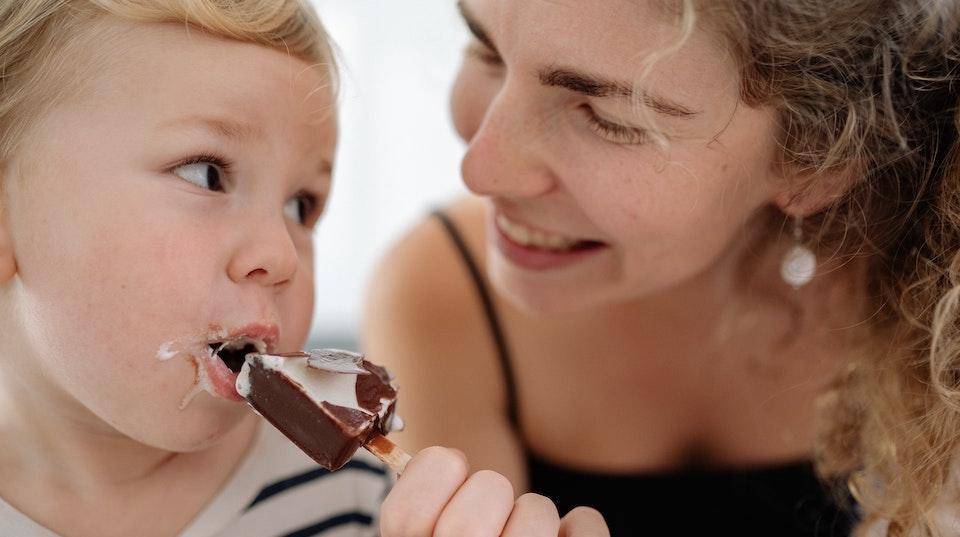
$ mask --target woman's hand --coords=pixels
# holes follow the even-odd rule
[[[383,504],[381,512],[381,537],[609,537],[609,532],[600,514],[593,509],[583,508],[575,509],[561,520],[553,503],[545,497],[534,494],[526,494],[515,500],[513,487],[505,477],[493,471],[480,471],[470,475],[466,457],[457,450],[433,446],[420,452],[412,459]]]

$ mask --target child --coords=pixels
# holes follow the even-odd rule
[[[224,338],[247,337],[279,351],[299,349],[307,336],[313,295],[311,234],[328,194],[337,133],[331,49],[321,25],[308,7],[299,1],[130,0],[29,0],[0,3],[0,350],[0,535],[67,535],[362,535],[376,533],[374,517],[389,480],[380,465],[359,457],[343,471],[327,475],[238,401],[232,382],[236,375],[208,351]],[[467,461],[455,451],[434,447],[416,456],[384,506],[380,530],[384,536],[439,534],[456,535],[605,535],[595,513],[583,511],[561,523],[553,505],[537,496],[514,499],[509,481],[490,471],[467,476]],[[160,361],[172,352],[191,359]]]

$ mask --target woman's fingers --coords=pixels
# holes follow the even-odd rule
[[[601,514],[597,511],[593,509],[585,507],[577,507],[571,511],[561,520],[559,537],[610,537],[609,530]]]
[[[557,537],[560,526],[560,519],[557,509],[552,501],[540,495],[529,493],[518,498],[501,537]]]
[[[438,447],[431,447],[420,452],[408,463],[403,474],[399,479],[381,506],[380,524],[382,537],[432,537],[437,522],[448,503],[467,478],[469,468],[467,461],[461,451]]]
[[[474,474],[463,484],[450,501],[438,520],[434,533],[434,537],[499,537],[510,515],[514,505],[513,488],[508,479],[501,474],[488,470],[484,470]]]

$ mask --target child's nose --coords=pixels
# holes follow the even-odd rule
[[[299,255],[283,217],[268,219],[261,219],[256,222],[248,220],[241,246],[234,255],[228,267],[228,274],[232,281],[239,283],[251,281],[263,286],[270,287],[278,286],[289,282],[297,272]]]

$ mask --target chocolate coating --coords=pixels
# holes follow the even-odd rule
[[[343,466],[374,433],[385,433],[382,423],[390,423],[396,400],[396,391],[390,384],[389,375],[385,369],[364,360],[361,366],[372,374],[356,376],[356,394],[360,409],[336,405],[323,400],[323,394],[308,395],[301,386],[279,371],[264,367],[260,357],[251,355],[248,359],[250,389],[246,399],[259,413],[320,465],[330,470],[336,470]],[[382,412],[385,404],[388,411]],[[322,400],[319,406],[315,400]]]
[[[391,376],[385,368],[363,359],[361,366],[372,374],[368,375],[358,375],[356,391],[358,401],[362,408],[367,409],[376,414],[382,415],[383,419],[379,423],[382,433],[391,432],[388,428],[395,411],[397,393],[391,383]],[[387,405],[386,412],[382,412],[385,400]]]

